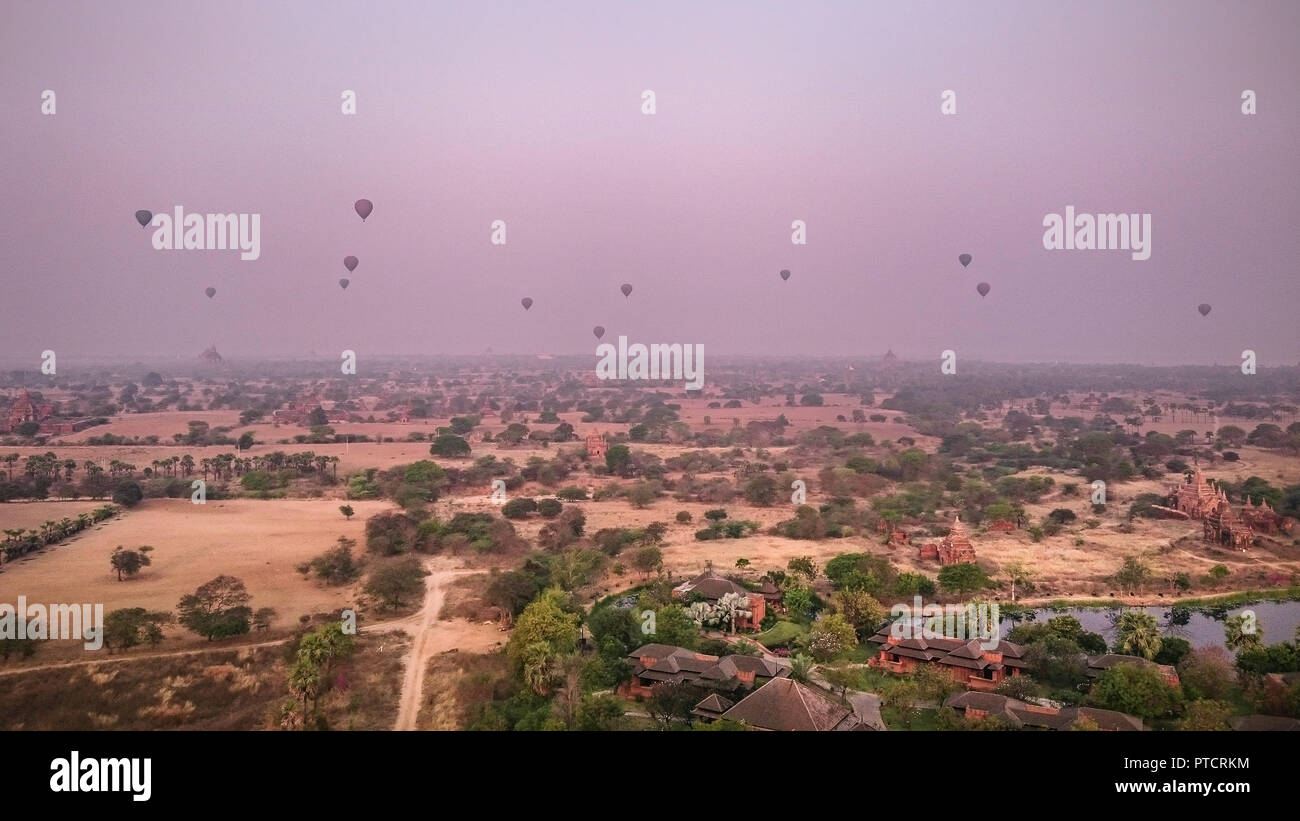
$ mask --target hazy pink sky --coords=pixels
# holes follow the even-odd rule
[[[710,353],[937,356],[945,348],[980,359],[1232,363],[1251,347],[1265,366],[1298,362],[1300,206],[1300,5],[1293,2],[1041,3],[539,3],[7,2],[0,51],[0,140],[3,162],[0,358],[38,365],[39,353],[193,356],[213,341],[229,357],[366,353],[593,352],[593,324],[642,342],[702,342]],[[231,251],[154,251],[135,210],[261,213],[261,259],[247,262]],[[1152,213],[1152,257],[1141,263],[1118,251],[1044,251],[1042,217],[1072,204],[1081,211]],[[508,221],[508,246],[489,244],[492,220]],[[790,245],[791,220],[808,222],[808,246]],[[941,90],[957,91],[958,115],[939,115]],[[358,116],[340,114],[341,90],[358,92]],[[641,90],[657,92],[657,115],[640,114]],[[1241,115],[1240,93],[1257,92],[1258,115]],[[40,93],[57,92],[57,115],[41,116]],[[351,208],[359,196],[375,203],[364,225]],[[351,253],[362,263],[349,275],[341,260]]]

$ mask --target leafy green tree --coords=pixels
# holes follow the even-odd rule
[[[506,647],[507,656],[518,673],[523,674],[526,662],[536,668],[540,666],[539,658],[547,658],[536,648],[529,649],[534,645],[544,643],[551,659],[571,653],[576,649],[579,635],[578,627],[579,617],[567,608],[568,598],[560,588],[551,588],[544,591],[533,601],[527,605],[519,616]]]
[[[379,600],[381,609],[389,609],[402,606],[406,601],[422,596],[426,590],[425,576],[430,574],[415,557],[407,557],[403,559],[383,564],[372,571],[364,589],[367,594]]]
[[[1167,684],[1158,668],[1134,663],[1121,663],[1103,671],[1096,679],[1087,700],[1090,705],[1126,713],[1148,719],[1157,718],[1170,714],[1178,707],[1180,700],[1177,690]]]
[[[699,642],[699,628],[691,614],[679,604],[672,604],[655,609],[654,632],[648,639],[659,643],[691,649],[696,648]]]
[[[136,506],[144,497],[143,491],[139,483],[132,479],[127,478],[119,481],[113,490],[112,501],[117,504],[129,508]]]
[[[606,452],[605,457],[606,466],[610,473],[617,475],[624,475],[630,463],[631,455],[629,448],[625,445],[621,444],[616,444],[609,447]]]
[[[546,498],[537,502],[537,512],[544,518],[553,518],[559,515],[563,509],[563,504],[558,499]]]
[[[537,504],[535,500],[530,497],[513,497],[502,506],[501,512],[504,517],[512,519],[524,519],[537,510]]]
[[[882,604],[865,591],[849,590],[841,590],[833,595],[832,604],[835,612],[842,616],[846,622],[852,626],[858,638],[864,638],[871,635],[886,618],[886,610]]]
[[[437,437],[430,447],[430,455],[451,458],[456,458],[470,455],[471,448],[468,442],[460,436],[453,434],[442,434]]]
[[[103,642],[110,651],[128,649],[143,643],[153,646],[160,642],[163,637],[162,625],[173,622],[173,615],[169,612],[150,612],[142,607],[117,609],[105,614],[103,629]]]
[[[638,549],[633,556],[632,566],[645,577],[659,570],[663,565],[663,552],[658,546],[648,545]]]
[[[251,597],[242,581],[233,576],[221,575],[198,587],[195,593],[181,597],[178,605],[179,623],[188,629],[210,640],[248,633],[250,628],[251,608],[247,607]]]
[[[154,549],[150,546],[143,546],[136,550],[125,549],[120,544],[110,556],[110,563],[113,570],[117,573],[118,581],[122,581],[124,575],[128,577],[136,575],[143,567],[151,565],[151,559],[148,554]]]
[[[1115,573],[1113,580],[1122,590],[1135,593],[1141,590],[1148,582],[1151,576],[1150,567],[1136,557],[1131,556],[1125,558],[1120,570]]]
[[[971,562],[967,562],[943,566],[940,570],[937,579],[940,586],[946,591],[964,596],[993,586],[993,582],[979,565]]]
[[[340,512],[349,520],[355,513],[355,511],[351,505],[344,504],[339,506]]]
[[[787,570],[791,573],[802,576],[810,582],[817,576],[817,568],[815,563],[810,556],[801,556],[789,559],[787,566]]]
[[[338,585],[353,581],[360,573],[360,568],[353,556],[352,549],[356,545],[355,541],[346,537],[339,537],[336,547],[330,549],[310,561],[309,565],[319,578],[329,585]]]
[[[783,600],[788,611],[797,617],[806,617],[812,609],[814,602],[812,591],[808,588],[800,586],[790,586],[784,592]]]

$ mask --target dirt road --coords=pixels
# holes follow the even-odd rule
[[[420,611],[399,623],[390,623],[389,627],[399,627],[412,635],[414,640],[405,660],[406,667],[403,678],[398,710],[394,730],[414,730],[422,699],[425,673],[434,654],[453,648],[457,637],[453,632],[436,629],[448,623],[438,621],[438,615],[442,608],[445,595],[444,585],[456,576],[481,572],[472,570],[438,570],[426,563],[430,570],[424,604]]]

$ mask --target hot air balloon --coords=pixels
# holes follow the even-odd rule
[[[526,298],[521,299],[521,304],[526,310],[530,309],[533,303],[533,299],[529,297],[524,297]]]
[[[1211,305],[1204,303],[1198,306],[1198,310],[1203,317],[1209,314],[1211,310]]]
[[[631,284],[623,283],[620,289],[624,296],[628,297],[633,290],[633,286]]]
[[[964,267],[968,266],[972,260],[972,255],[965,253],[959,255],[959,260],[960,264]]]
[[[784,269],[780,271],[780,276],[784,281],[788,281],[791,275],[791,273],[788,269]]]
[[[348,256],[344,258],[344,267],[350,272],[354,271],[357,266],[358,266],[359,262],[358,258],[354,256]]]
[[[605,332],[604,326],[595,326],[593,329],[593,334],[598,340],[602,338]]]
[[[207,287],[205,290],[205,294],[210,298],[214,297],[216,290],[214,287]]]
[[[350,283],[350,280],[346,278],[342,278],[338,280],[338,282],[342,289],[346,289]]]
[[[991,288],[989,284],[985,282],[982,282],[977,285],[977,290],[982,297],[986,296],[990,292]]]
[[[150,211],[141,209],[135,212],[135,217],[142,228],[147,227],[151,220],[153,215]]]
[[[353,205],[356,211],[363,221],[370,215],[373,209],[373,204],[367,199],[360,199]]]

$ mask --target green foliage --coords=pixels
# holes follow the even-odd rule
[[[967,562],[948,565],[941,568],[937,576],[938,583],[944,590],[964,596],[993,586],[993,582],[978,564]]]
[[[1096,678],[1087,700],[1090,705],[1126,713],[1146,719],[1157,718],[1172,714],[1180,705],[1181,698],[1177,689],[1169,686],[1158,669],[1152,666],[1120,663],[1104,671]]]
[[[381,609],[389,609],[402,606],[406,603],[424,595],[426,587],[424,579],[429,573],[414,556],[400,559],[384,563],[373,569],[363,590],[378,601]]]
[[[1154,616],[1141,610],[1125,610],[1118,617],[1115,624],[1116,637],[1114,644],[1115,653],[1138,656],[1148,659],[1154,659],[1161,649],[1162,640],[1158,624]]]
[[[351,552],[355,545],[355,541],[346,537],[339,537],[337,545],[310,561],[309,566],[323,582],[329,585],[338,585],[347,583],[355,579],[360,573],[360,568]]]
[[[251,597],[242,581],[232,576],[221,575],[200,586],[195,592],[181,598],[178,605],[179,624],[209,640],[244,634],[250,630],[251,609],[247,606]]]
[[[103,628],[103,643],[110,651],[125,650],[140,644],[156,645],[163,639],[162,625],[171,623],[173,619],[171,612],[151,612],[139,607],[117,609],[105,614]]]
[[[467,457],[471,452],[471,448],[468,442],[460,436],[451,433],[438,436],[430,447],[430,455],[451,458]]]
[[[557,588],[550,588],[542,593],[521,612],[506,647],[506,653],[517,673],[522,673],[526,663],[537,664],[540,651],[555,656],[571,653],[577,648],[579,616],[572,612],[568,596]]]

